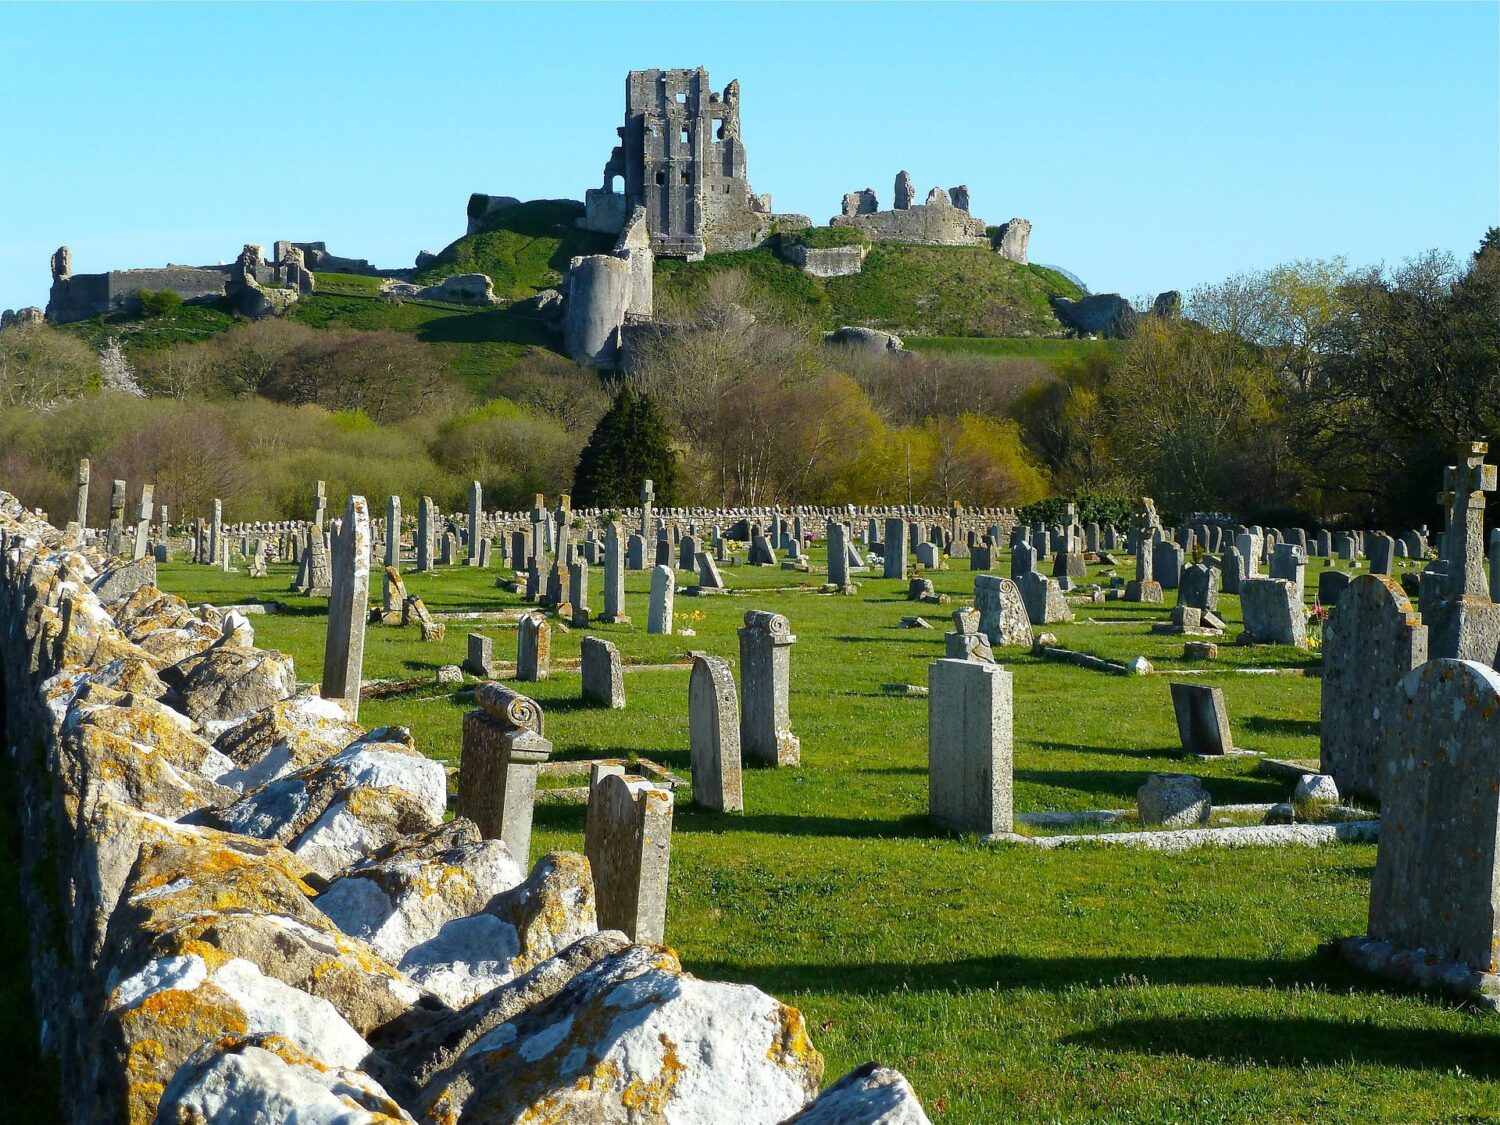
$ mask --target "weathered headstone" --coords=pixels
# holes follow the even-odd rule
[[[609,522],[604,531],[604,560],[603,564],[604,608],[600,620],[606,623],[629,623],[629,618],[624,611],[624,576],[625,564],[621,526],[616,522]]]
[[[122,480],[113,480],[109,505],[109,518],[107,540],[107,549],[109,554],[119,556],[124,555],[125,545],[125,528],[126,482]]]
[[[1497,490],[1497,467],[1484,464],[1488,443],[1474,442],[1459,448],[1460,463],[1445,470],[1445,492],[1438,497],[1447,509],[1442,555],[1447,576],[1442,595],[1430,602],[1424,597],[1420,613],[1428,626],[1430,655],[1494,664],[1500,651],[1500,604],[1491,601],[1484,574],[1484,530],[1485,494]]]
[[[1371,888],[1368,936],[1408,953],[1420,950],[1427,962],[1459,962],[1482,974],[1500,971],[1500,864],[1496,845],[1500,838],[1500,720],[1500,673],[1470,660],[1433,659],[1408,673],[1387,703],[1380,841]]]
[[[432,571],[435,565],[434,554],[434,538],[436,531],[436,512],[434,503],[428,495],[420,498],[417,516],[416,564],[419,572],[426,573]]]
[[[474,481],[470,484],[467,529],[467,557],[466,564],[471,567],[479,567],[479,545],[482,535],[483,508],[482,503],[482,488],[479,481]]]
[[[354,494],[348,499],[342,521],[334,532],[326,641],[320,694],[325,698],[345,700],[351,718],[358,718],[368,603],[371,542],[370,521],[366,499]]]
[[[725,589],[725,584],[717,565],[713,558],[705,552],[699,551],[696,555],[698,574],[698,586],[702,589]]]
[[[674,795],[639,778],[629,779],[610,772],[591,785],[585,832],[585,849],[593,875],[596,914],[600,928],[621,930],[633,941],[658,944],[664,940]]]
[[[1380,801],[1386,728],[1392,716],[1398,684],[1414,669],[1427,661],[1428,634],[1397,581],[1384,575],[1366,574],[1356,577],[1340,597],[1324,628],[1321,691],[1320,758],[1322,772],[1334,778],[1341,793]]]
[[[974,592],[975,607],[980,615],[979,630],[986,635],[992,646],[1022,646],[1028,648],[1032,645],[1033,635],[1030,618],[1015,582],[997,575],[979,575],[975,577]]]
[[[584,702],[611,709],[623,709],[626,704],[620,655],[615,645],[599,637],[587,636],[582,639],[580,647],[582,680],[581,694]]]
[[[1305,612],[1296,587],[1287,579],[1249,579],[1241,584],[1241,609],[1245,629],[1243,640],[1247,643],[1279,644],[1306,647],[1307,641]]]
[[[952,613],[954,629],[945,634],[945,657],[955,659],[970,659],[993,662],[993,652],[987,635],[980,630],[980,612],[973,607],[961,607]]]
[[[1022,576],[1017,586],[1030,623],[1034,626],[1072,621],[1072,615],[1066,604],[1062,591],[1057,581],[1044,575],[1039,571],[1032,571]]]
[[[542,710],[534,701],[499,683],[483,683],[474,691],[478,707],[464,714],[461,756],[455,808],[456,815],[473,821],[484,839],[501,839],[522,871],[528,868],[538,766],[549,756],[552,746],[543,736]]]
[[[907,575],[907,560],[906,543],[907,531],[905,519],[891,518],[885,521],[884,556],[883,576],[888,579],[904,580]]]
[[[1010,674],[997,665],[968,660],[942,659],[929,665],[929,748],[929,814],[935,822],[950,830],[987,835],[1012,831],[1012,682]]]
[[[647,622],[647,633],[653,635],[669,635],[673,633],[673,618],[675,587],[675,574],[670,566],[658,565],[652,570]]]
[[[1216,686],[1177,682],[1172,682],[1169,687],[1181,744],[1183,752],[1194,755],[1225,755],[1234,749],[1222,689]]]
[[[1177,605],[1190,607],[1205,611],[1217,613],[1219,590],[1219,571],[1201,562],[1183,568],[1178,590]]]
[[[740,718],[736,688],[728,662],[719,657],[695,655],[689,682],[688,704],[693,796],[694,803],[720,812],[737,812],[743,809],[741,765]]]
[[[400,568],[401,518],[401,499],[399,495],[388,495],[385,536],[384,566]]]
[[[738,630],[741,674],[741,745],[746,764],[765,768],[800,764],[800,741],[791,729],[789,717],[789,650],[796,640],[785,617],[769,611],[746,611],[743,627]]]
[[[137,516],[131,547],[131,557],[132,561],[146,558],[150,535],[150,526],[153,515],[153,507],[154,485],[145,483],[142,487]]]
[[[517,680],[524,682],[539,682],[550,674],[550,624],[543,613],[532,611],[522,616],[518,621]]]
[[[580,557],[568,565],[568,586],[567,605],[571,607],[571,623],[574,628],[586,628],[590,622],[591,610],[589,604],[589,569],[587,563]]]
[[[479,633],[468,633],[467,638],[467,652],[463,670],[474,676],[484,679],[493,679],[497,675],[493,655],[493,638]]]
[[[77,467],[75,505],[75,520],[78,524],[80,529],[86,529],[88,525],[88,504],[91,473],[90,461],[86,458],[80,460]]]

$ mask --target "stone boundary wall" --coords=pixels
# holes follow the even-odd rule
[[[60,532],[0,491],[0,668],[4,677],[3,728],[17,782],[33,985],[45,1049],[59,1060],[67,1121],[284,1121],[289,1108],[343,1122],[591,1121],[731,1120],[769,1125],[804,1120],[927,1122],[911,1088],[898,1073],[869,1064],[817,1096],[823,1066],[800,1013],[751,986],[695,980],[669,949],[598,929],[589,861],[565,852],[542,857],[527,877],[504,846],[463,818],[447,821],[444,767],[418,753],[404,728],[364,729],[342,704],[298,689],[291,658],[256,647],[249,620],[165,594],[71,530]]]

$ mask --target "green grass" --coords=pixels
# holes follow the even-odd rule
[[[868,253],[860,274],[828,280],[827,289],[837,323],[862,325],[898,332],[942,336],[1052,335],[1061,331],[1048,303],[1050,295],[1076,295],[1078,289],[1055,272],[1013,263],[985,247],[936,247],[878,244]]]
[[[616,238],[577,228],[578,209],[567,202],[542,200],[518,204],[494,215],[487,230],[458,239],[437,255],[437,261],[416,274],[417,281],[432,283],[450,275],[480,272],[491,277],[496,295],[503,299],[522,299],[559,284],[572,256],[605,253],[612,248]]]
[[[870,235],[861,228],[853,227],[814,226],[779,235],[782,245],[801,244],[813,249],[822,249],[861,245],[870,242]]]
[[[678,806],[666,936],[698,976],[751,982],[802,1008],[832,1078],[872,1057],[908,1073],[936,1122],[1482,1121],[1500,1119],[1500,1032],[1492,1018],[1371,983],[1319,951],[1326,941],[1363,931],[1375,848],[1205,850],[1182,855],[985,845],[939,833],[925,817],[927,700],[882,694],[884,682],[925,683],[927,665],[942,654],[947,607],[911,605],[897,582],[863,576],[853,598],[774,589],[820,578],[742,566],[725,574],[740,596],[677,599],[678,620],[698,635],[650,637],[638,626],[599,626],[629,665],[663,663],[697,647],[737,661],[735,630],[748,607],[786,612],[799,639],[792,651],[791,724],[802,740],[802,766],[745,774],[745,814],[720,815]],[[1290,786],[1253,775],[1253,759],[1181,760],[1166,677],[1111,677],[1002,650],[1015,692],[1015,806],[1018,811],[1128,807],[1148,772],[1167,769],[1201,774],[1217,803],[1285,800]],[[525,689],[545,705],[556,758],[645,755],[687,776],[686,669],[626,671],[626,711],[581,708],[579,672],[567,669]],[[1225,646],[1210,682],[1223,686],[1237,745],[1280,757],[1317,757],[1319,679],[1298,675],[1234,675],[1233,667],[1309,667],[1316,655],[1277,647]],[[161,568],[162,584],[194,600],[284,599],[288,613],[254,619],[259,643],[295,653],[300,678],[319,676],[325,605],[284,592],[292,569],[281,565],[263,582],[177,563]],[[1147,631],[1171,612],[1167,606],[1081,606],[1076,623],[1051,628],[1063,644],[1117,659],[1143,654],[1168,673],[1179,664],[1183,640]],[[362,707],[364,724],[403,723],[432,757],[457,759],[464,702],[436,686]],[[365,676],[430,678],[437,665],[462,662],[469,624],[451,621],[443,644],[423,646],[409,629],[369,628]],[[493,587],[495,572],[447,569],[406,579],[433,610],[516,608],[521,600]],[[582,848],[583,808],[540,805],[532,851]],[[962,568],[932,575],[938,590],[968,603],[974,576]],[[627,608],[644,617],[647,576],[627,574]],[[515,629],[486,623],[499,658],[514,658]],[[553,633],[558,663],[577,656],[582,631]],[[918,611],[934,631],[898,630],[897,619]],[[1238,599],[1224,596],[1220,608],[1237,633]]]
[[[317,293],[324,294],[359,296],[374,296],[380,292],[385,279],[380,277],[357,274],[348,274],[332,272],[318,272],[315,276]]]
[[[833,315],[823,282],[806,274],[798,268],[784,261],[768,246],[750,250],[710,255],[698,262],[691,263],[675,259],[657,259],[653,284],[659,301],[667,305],[673,302],[697,304],[703,298],[710,276],[727,271],[738,271],[746,283],[745,303],[770,310],[783,319],[809,323],[819,327],[831,327]]]
[[[103,348],[110,337],[117,337],[126,352],[141,352],[167,348],[177,344],[197,342],[226,331],[236,322],[231,301],[223,300],[208,304],[181,304],[169,312],[156,316],[117,314],[67,324],[63,328],[97,349]]]

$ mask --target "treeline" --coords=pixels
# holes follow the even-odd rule
[[[495,370],[481,387],[454,374],[452,350],[397,331],[318,330],[289,320],[241,324],[206,341],[123,355],[117,346],[98,354],[68,331],[43,327],[0,332],[0,485],[55,513],[70,511],[76,460],[93,461],[93,520],[102,520],[111,478],[156,482],[158,501],[191,518],[220,496],[233,520],[306,515],[311,481],[326,479],[334,503],[349,491],[433,496],[446,510],[461,508],[469,480],[480,480],[492,507],[529,508],[533,493],[572,490],[579,505],[632,506],[642,477],[655,478],[663,503],[716,505],[788,502],[1025,505],[1066,494],[1095,511],[1127,511],[1141,494],[1154,495],[1166,516],[1216,511],[1263,523],[1433,524],[1438,483],[1456,442],[1500,437],[1500,238],[1495,231],[1462,263],[1435,253],[1393,269],[1350,270],[1343,262],[1300,262],[1190,292],[1181,318],[1142,318],[1133,338],[1045,361],[931,353],[896,356],[824,347],[816,333],[755,305],[741,277],[716,273],[678,327],[653,339],[628,375],[608,378],[542,351]]]

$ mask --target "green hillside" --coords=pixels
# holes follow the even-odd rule
[[[436,262],[417,273],[415,280],[431,284],[453,274],[484,273],[491,277],[497,298],[517,300],[530,297],[540,290],[558,286],[572,256],[605,253],[613,247],[614,237],[582,230],[575,224],[582,211],[577,204],[564,200],[540,200],[518,204],[495,213],[487,230],[457,239],[438,255]]]
[[[1061,275],[1043,267],[1016,264],[983,247],[936,247],[878,244],[871,248],[860,274],[825,280],[809,276],[766,247],[748,251],[711,255],[699,262],[659,261],[656,268],[657,300],[663,311],[692,304],[705,292],[712,275],[731,270],[741,273],[748,302],[825,329],[854,324],[919,335],[951,337],[1050,336],[1062,332],[1048,304],[1050,296],[1082,297],[1081,291]]]

